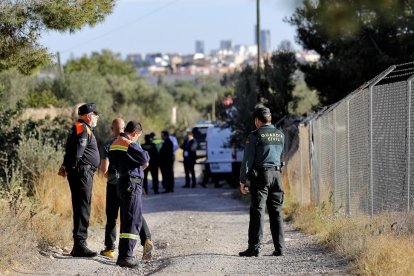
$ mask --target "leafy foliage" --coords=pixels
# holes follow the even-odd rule
[[[232,79],[234,83],[235,97],[235,102],[233,107],[226,110],[220,109],[220,116],[226,120],[232,127],[235,131],[235,135],[233,135],[233,142],[238,145],[242,145],[245,137],[255,128],[252,115],[257,103],[269,107],[272,113],[272,120],[274,124],[285,115],[289,115],[290,111],[289,107],[295,107],[298,99],[293,95],[293,91],[296,81],[294,74],[297,69],[296,59],[292,52],[288,52],[278,51],[270,59],[265,61],[265,65],[260,75],[260,80],[258,85],[257,71],[248,65],[242,72],[237,73],[237,77],[227,77],[222,80],[222,84],[232,87]]]
[[[85,25],[94,25],[103,20],[105,16],[112,12],[115,0],[79,1],[66,0],[44,1],[4,0],[0,2],[0,72],[12,68],[17,68],[21,73],[28,74],[40,66],[48,63],[50,59],[50,55],[45,47],[42,47],[38,42],[42,32],[46,30],[68,31],[73,32],[79,29]]]
[[[61,150],[66,139],[68,124],[69,122],[61,119],[33,121],[30,120],[26,121],[19,120],[24,107],[20,100],[15,107],[11,107],[0,112],[0,120],[3,122],[0,125],[0,179],[3,184],[1,188],[11,191],[12,185],[16,182],[12,180],[21,178],[20,185],[31,190],[33,182],[42,170],[46,169],[51,159],[56,161],[56,159],[51,157],[62,154]]]
[[[297,28],[297,40],[305,49],[314,50],[321,55],[319,64],[304,64],[299,67],[305,73],[305,80],[310,88],[318,90],[322,104],[330,104],[339,100],[388,67],[393,64],[405,63],[414,59],[414,43],[412,39],[414,28],[413,0],[378,1],[370,0],[352,0],[348,1],[330,0],[323,0],[317,1],[305,0],[303,5],[296,9],[295,13],[288,21]]]
[[[132,79],[136,77],[136,71],[132,64],[128,62],[121,59],[120,55],[119,55],[107,50],[103,50],[101,53],[95,52],[89,57],[85,55],[78,59],[70,60],[66,63],[64,67],[65,73],[70,73],[82,71],[87,71],[96,73],[102,76],[107,76],[111,75],[120,76],[126,76]]]
[[[281,51],[271,56],[271,58],[265,61],[263,74],[264,78],[262,86],[265,88],[261,91],[261,95],[263,98],[263,103],[271,109],[273,121],[277,121],[284,116],[289,114],[289,106],[291,105],[295,108],[297,104],[297,98],[293,96],[293,90],[295,86],[295,80],[293,77],[297,67],[295,55],[293,52],[285,52]]]

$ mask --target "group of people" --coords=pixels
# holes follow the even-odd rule
[[[108,176],[106,209],[107,223],[105,231],[105,248],[100,254],[109,257],[114,257],[116,233],[116,220],[120,208],[120,219],[119,252],[116,264],[122,267],[135,267],[140,263],[133,258],[133,251],[138,239],[141,238],[141,243],[144,247],[143,259],[151,257],[153,246],[149,229],[142,215],[142,204],[141,199],[144,170],[149,164],[149,155],[147,151],[143,150],[137,141],[143,130],[141,124],[136,121],[129,121],[125,127],[122,119],[115,119],[112,125],[112,131],[116,137],[104,147],[104,159],[101,164],[99,151],[93,129],[97,123],[99,115],[95,104],[89,103],[79,107],[78,111],[79,119],[71,129],[66,143],[64,161],[57,174],[67,176],[72,196],[73,222],[73,233],[74,245],[70,254],[74,257],[95,257],[97,252],[90,250],[87,245],[88,231],[94,173],[100,165],[101,172]]]
[[[143,131],[142,125],[136,121],[131,121],[125,124],[121,118],[114,119],[111,126],[114,137],[104,145],[101,159],[93,129],[97,124],[99,113],[94,103],[87,103],[78,108],[79,119],[71,129],[66,143],[64,159],[58,174],[68,179],[72,196],[74,245],[70,254],[74,257],[95,257],[97,252],[90,250],[87,245],[88,232],[94,171],[99,170],[107,179],[106,209],[107,221],[105,229],[105,249],[99,253],[107,257],[115,257],[116,221],[120,209],[120,229],[117,265],[124,267],[135,267],[140,264],[133,256],[133,251],[139,238],[144,247],[142,259],[150,259],[154,248],[149,228],[142,214],[141,194],[148,191],[147,175],[151,172],[154,193],[158,193],[158,166],[161,170],[165,193],[174,192],[174,171],[175,151],[178,147],[177,139],[171,138],[167,130],[161,133],[162,143],[156,140],[153,133],[145,136],[145,142],[142,146],[137,142]],[[265,205],[268,209],[272,236],[275,248],[273,255],[280,256],[284,254],[284,240],[281,211],[284,196],[280,174],[281,165],[280,158],[284,142],[283,133],[272,125],[270,110],[264,107],[255,109],[255,124],[257,128],[247,139],[240,175],[240,192],[244,194],[251,193],[251,198],[248,249],[238,254],[242,257],[259,256],[262,237]],[[182,144],[185,174],[185,188],[196,187],[195,168],[197,142],[189,130],[185,140]],[[250,189],[246,184],[248,178],[250,182]]]
[[[162,184],[165,190],[161,193],[170,193],[174,192],[175,180],[174,171],[175,153],[178,148],[178,143],[176,138],[168,133],[168,131],[162,131],[161,134],[162,142],[156,139],[154,133],[145,135],[145,142],[141,147],[148,152],[150,157],[149,166],[144,171],[143,189],[146,194],[148,194],[148,174],[151,173],[152,181],[152,186],[154,194],[159,194],[159,189],[158,168],[160,168],[162,176]],[[183,151],[183,159],[185,174],[185,183],[184,188],[190,187],[190,176],[191,178],[191,187],[196,187],[196,178],[194,168],[196,161],[196,157],[197,141],[195,140],[191,131],[187,131],[186,138],[180,147]]]

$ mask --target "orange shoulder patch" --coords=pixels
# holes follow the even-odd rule
[[[78,135],[82,133],[83,132],[83,128],[82,123],[78,122],[75,123],[76,130],[76,134]]]

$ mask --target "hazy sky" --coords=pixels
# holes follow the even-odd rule
[[[195,52],[195,40],[204,40],[207,54],[210,50],[219,48],[220,40],[227,39],[232,40],[233,44],[254,44],[254,27],[256,23],[256,0],[119,0],[116,5],[112,14],[106,17],[105,21],[92,28],[86,27],[74,34],[51,32],[44,34],[40,42],[52,52],[61,52],[63,62],[72,55],[76,57],[103,49],[109,49],[125,56],[129,53],[138,53],[145,54],[151,52],[174,53],[188,54]],[[293,8],[291,4],[295,0],[261,0],[261,28],[271,30],[271,46],[274,50],[283,39],[294,41],[295,29],[282,20],[293,13]]]

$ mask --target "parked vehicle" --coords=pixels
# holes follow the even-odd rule
[[[196,154],[197,158],[202,158],[206,157],[206,148],[207,144],[206,139],[207,133],[207,129],[214,125],[209,121],[199,121],[192,129],[193,135],[197,142],[197,149]]]
[[[240,168],[243,156],[243,149],[237,148],[231,144],[230,139],[233,131],[228,127],[210,126],[208,128],[206,137],[207,145],[206,152],[207,150],[206,168],[211,174],[212,178],[216,179],[224,179],[232,186],[238,187],[239,183],[239,176]]]

